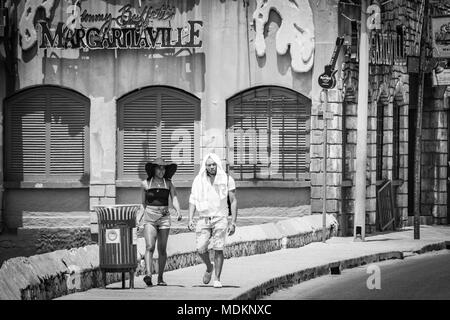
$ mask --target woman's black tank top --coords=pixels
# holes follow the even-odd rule
[[[146,190],[146,196],[145,201],[146,205],[153,206],[168,206],[168,202],[170,192],[169,188],[167,188],[165,179],[163,179],[165,188],[151,188],[151,186],[152,178],[149,183],[150,188]]]

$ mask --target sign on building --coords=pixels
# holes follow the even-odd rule
[[[446,58],[450,58],[450,16],[441,16],[437,17],[432,17],[432,33],[433,49],[433,54],[435,57]]]

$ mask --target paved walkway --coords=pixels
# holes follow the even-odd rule
[[[121,289],[121,283],[114,283],[103,289],[93,289],[58,298],[68,300],[96,300],[113,299],[124,300],[128,299],[139,300],[198,300],[213,299],[228,300],[241,297],[261,286],[276,286],[278,282],[285,281],[287,276],[306,270],[350,259],[356,259],[366,256],[380,256],[385,253],[394,252],[403,252],[405,257],[416,251],[424,251],[431,250],[430,245],[437,244],[443,245],[446,241],[450,241],[450,227],[440,226],[421,226],[421,240],[413,240],[413,228],[407,228],[403,231],[381,234],[375,236],[367,237],[365,242],[354,242],[352,237],[335,237],[325,242],[312,243],[300,248],[280,250],[264,254],[230,259],[225,260],[222,275],[223,288],[219,289],[212,288],[212,282],[208,285],[203,285],[202,278],[205,266],[201,265],[165,272],[165,280],[169,285],[165,287],[146,287],[141,277],[135,278],[135,289]],[[155,283],[157,275],[153,276]]]

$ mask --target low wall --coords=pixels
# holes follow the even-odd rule
[[[0,269],[0,300],[42,300],[51,299],[75,292],[103,286],[102,273],[99,267],[99,249],[97,245],[89,245],[81,248],[66,250],[61,250],[29,257],[19,257],[6,260]],[[224,253],[227,258],[259,254],[280,249],[284,247],[299,247],[315,241],[322,241],[322,218],[319,214],[286,220],[278,222],[252,226],[238,227],[235,234],[227,238],[226,247]],[[166,269],[167,271],[194,265],[201,262],[195,250],[195,233],[185,233],[170,236],[167,250],[168,258]],[[335,235],[337,230],[337,220],[331,215],[327,215],[327,238]],[[119,273],[107,273],[107,284],[121,280]],[[138,252],[142,253],[145,245],[141,239],[138,243]],[[144,265],[139,265],[137,273],[141,273]],[[155,266],[157,266],[157,253],[155,252]]]

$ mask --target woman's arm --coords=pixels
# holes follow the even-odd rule
[[[182,217],[179,202],[178,200],[176,188],[171,181],[169,182],[170,194],[172,198],[172,202],[173,206],[177,212],[177,219],[178,221],[182,219]]]
[[[147,181],[143,181],[141,187],[141,193],[142,197],[141,201],[144,208],[145,208],[146,191],[146,189],[144,183]]]

